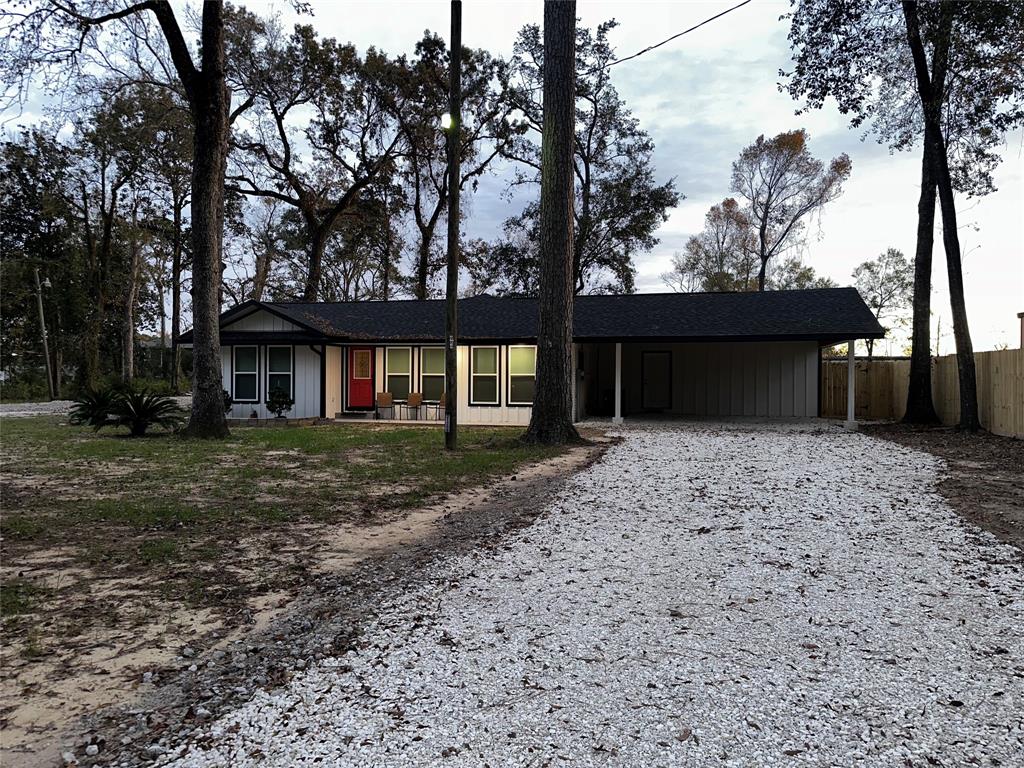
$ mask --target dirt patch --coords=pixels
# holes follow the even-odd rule
[[[933,454],[946,462],[947,470],[938,483],[938,489],[955,511],[967,520],[992,533],[1006,543],[1012,544],[1024,552],[1024,441],[985,432],[974,434],[963,433],[954,428],[922,427],[899,424],[865,425],[864,433]]]
[[[600,444],[575,448],[555,458],[528,464],[486,486],[454,492],[412,511],[397,510],[368,524],[364,518],[349,522],[295,523],[286,547],[278,537],[257,535],[239,539],[230,567],[265,567],[270,555],[295,578],[241,602],[234,616],[172,609],[172,604],[148,603],[137,628],[160,628],[157,634],[132,633],[123,620],[106,630],[93,624],[82,646],[35,659],[21,647],[4,649],[14,668],[6,671],[0,720],[5,736],[0,761],[25,766],[49,765],[70,750],[82,764],[145,763],[159,755],[160,739],[187,735],[199,723],[250,697],[255,690],[275,687],[319,659],[344,653],[359,637],[363,625],[374,617],[381,595],[415,584],[422,566],[440,556],[477,547],[498,547],[504,533],[529,524],[568,475],[597,460],[605,448]],[[129,610],[134,601],[130,580],[104,580],[93,589],[103,591],[104,602]],[[85,756],[89,743],[100,749],[96,758]]]

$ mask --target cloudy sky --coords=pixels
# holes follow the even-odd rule
[[[778,91],[778,70],[790,68],[786,22],[778,17],[789,9],[789,2],[756,0],[721,19],[613,70],[613,79],[622,97],[655,141],[655,165],[660,179],[675,178],[677,189],[687,196],[659,232],[660,245],[637,261],[639,291],[666,291],[660,277],[689,236],[702,228],[705,211],[728,194],[731,161],[758,136],[803,127],[811,133],[811,151],[821,159],[848,152],[854,167],[844,195],[826,210],[805,258],[817,271],[846,286],[856,265],[893,246],[910,256],[914,253],[920,166],[919,150],[895,156],[852,129],[834,107],[796,117],[796,103]],[[1024,138],[1019,131],[1007,138],[1003,162],[995,175],[998,191],[981,200],[958,200],[968,310],[975,350],[1019,344],[1019,313],[1024,309]],[[445,0],[329,0],[312,0],[314,24],[321,34],[351,41],[362,49],[373,45],[395,54],[410,51],[427,28],[448,37],[450,4]],[[580,0],[576,6],[582,23],[591,27],[611,17],[621,22],[611,38],[622,58],[731,7],[736,1]],[[509,56],[517,32],[524,24],[542,22],[542,1],[466,0],[463,4],[463,43]],[[493,239],[502,221],[526,201],[521,197],[510,204],[502,195],[505,185],[500,171],[485,181],[469,202],[468,234]],[[940,233],[936,234],[932,334],[940,326],[939,352],[952,352],[953,342]],[[280,13],[286,22],[297,19],[289,3],[281,0],[241,0],[259,14]],[[898,354],[906,341],[897,337],[880,351]]]
[[[786,22],[778,18],[789,9],[787,2],[756,1],[639,59],[615,67],[613,77],[618,90],[656,142],[655,165],[662,180],[673,176],[685,199],[659,232],[661,244],[637,262],[639,291],[666,290],[659,277],[668,268],[671,257],[702,224],[707,209],[728,194],[730,164],[740,150],[758,136],[804,126],[811,134],[811,149],[819,158],[847,152],[853,161],[853,173],[843,196],[826,211],[806,259],[816,270],[846,285],[855,266],[892,246],[911,256],[914,250],[920,162],[917,152],[891,156],[886,149],[852,131],[834,108],[796,117],[794,101],[777,91],[778,69],[790,67]],[[999,191],[981,200],[960,200],[959,207],[969,317],[976,350],[1019,343],[1017,312],[1024,311],[1024,142],[1019,132],[1009,137],[996,178]],[[449,3],[432,0],[314,3],[315,23],[320,33],[351,41],[362,48],[373,44],[392,53],[410,51],[426,28],[448,36]],[[577,11],[588,27],[613,17],[621,23],[612,38],[621,57],[635,52],[729,7],[735,2],[601,2],[580,0]],[[542,22],[541,1],[465,0],[463,12],[463,44],[509,56],[517,30],[524,24]],[[470,235],[492,237],[511,209],[501,195],[504,183],[498,176],[483,184],[471,202]],[[935,257],[935,324],[941,323],[940,352],[953,351],[944,260],[939,246]],[[246,4],[262,13],[273,7],[290,17],[286,5],[249,0]],[[898,354],[902,341],[895,342],[892,351]]]

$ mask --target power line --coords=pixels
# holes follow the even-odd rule
[[[643,49],[632,55],[611,62],[604,67],[608,68],[636,58],[644,54],[654,50],[670,42],[734,11],[752,2],[752,0],[743,0],[743,1],[707,19],[662,41]]]

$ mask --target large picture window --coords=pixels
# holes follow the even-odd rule
[[[386,391],[391,393],[395,401],[403,402],[407,400],[411,387],[411,348],[405,347],[388,347],[385,352],[386,358],[385,364],[386,374]]]
[[[258,348],[254,346],[234,346],[233,351],[233,391],[232,396],[234,401],[254,403],[259,401],[258,382]]]
[[[293,386],[293,359],[291,347],[276,346],[267,348],[267,394],[278,388],[287,393],[289,397],[294,397]]]
[[[509,350],[508,373],[509,381],[508,397],[508,405],[532,405],[534,400],[536,369],[536,346],[511,346]]]
[[[421,349],[420,362],[420,384],[423,397],[425,402],[438,402],[445,389],[445,349],[441,347],[426,347]]]
[[[499,405],[498,386],[498,347],[471,347],[471,364],[470,403],[476,405]]]

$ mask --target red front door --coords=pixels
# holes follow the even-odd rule
[[[371,408],[374,404],[373,378],[374,364],[374,349],[369,347],[350,347],[348,365],[349,376],[348,389],[348,408]]]

